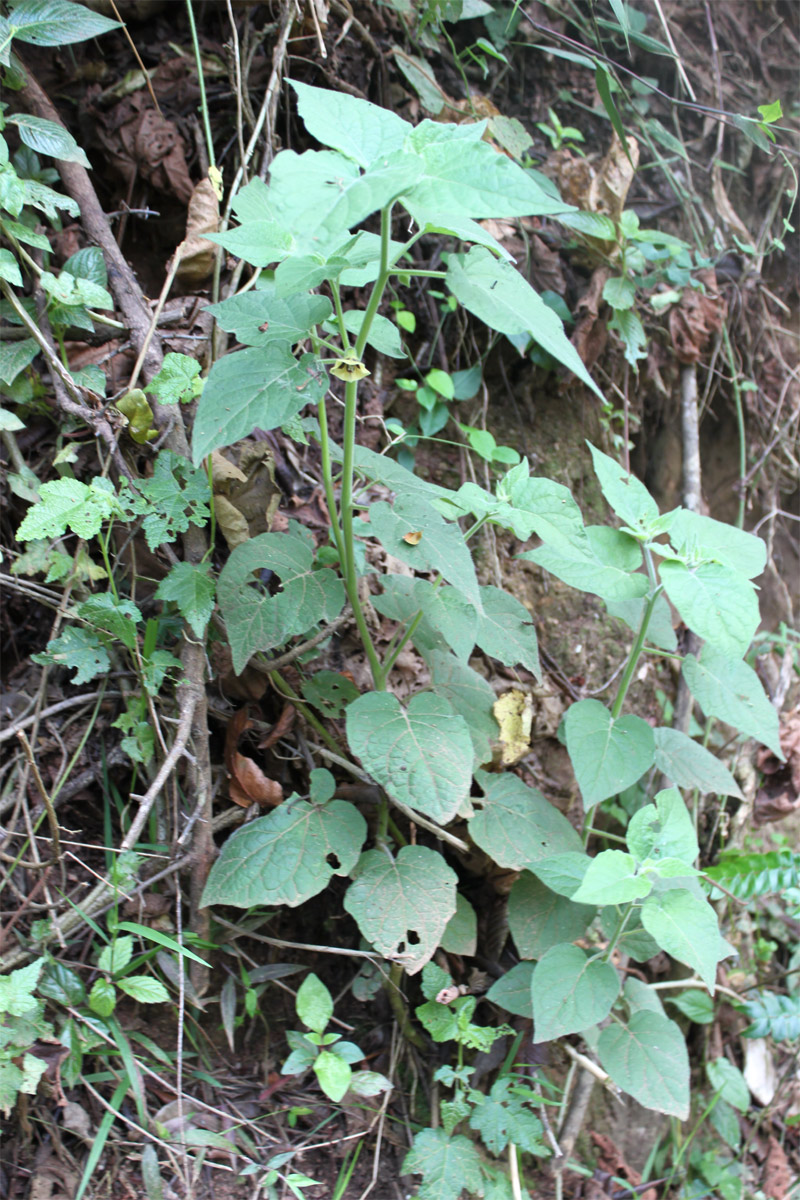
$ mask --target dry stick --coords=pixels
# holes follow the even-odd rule
[[[701,510],[702,494],[697,400],[698,396],[696,364],[683,365],[681,372],[681,407],[683,462],[683,504],[689,510],[698,514]],[[693,705],[693,699],[682,672],[678,681],[672,727],[684,733],[688,733]],[[685,654],[696,653],[699,647],[699,638],[689,629],[685,642]],[[662,786],[668,786],[662,777]]]
[[[105,694],[101,691],[96,691],[65,699],[42,710],[38,714],[38,719],[43,720],[71,708],[90,703]],[[12,738],[35,723],[37,719],[37,713],[19,720],[0,732],[0,743]],[[121,693],[113,691],[105,693],[106,697],[119,697]]]

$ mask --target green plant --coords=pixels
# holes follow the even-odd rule
[[[537,127],[549,140],[553,150],[558,150],[565,146],[571,149],[577,148],[569,143],[583,142],[584,138],[582,133],[577,129],[571,126],[563,126],[557,114],[552,108],[548,108],[549,125],[541,122],[537,122]]]
[[[333,1001],[328,989],[316,975],[311,973],[306,978],[296,994],[296,1013],[309,1032],[288,1031],[287,1040],[292,1052],[283,1065],[282,1074],[301,1075],[311,1068],[324,1093],[335,1102],[340,1101],[348,1091],[357,1096],[374,1096],[392,1087],[391,1082],[377,1072],[367,1071],[352,1072],[352,1064],[363,1060],[364,1054],[355,1043],[342,1040],[340,1034],[326,1031],[333,1014]]]
[[[589,447],[600,488],[622,527],[588,526],[568,489],[517,464],[489,491],[470,482],[451,492],[356,444],[357,394],[368,346],[381,353],[378,306],[392,276],[416,273],[396,264],[426,228],[480,243],[466,253],[450,253],[446,271],[421,273],[442,280],[461,305],[502,334],[532,338],[594,389],[554,313],[507,263],[494,257],[476,217],[563,210],[528,174],[479,140],[481,126],[407,125],[390,112],[294,83],[308,132],[333,149],[277,155],[268,187],[255,180],[234,201],[241,225],[216,239],[261,271],[255,287],[214,307],[216,317],[247,346],[214,364],[200,399],[194,431],[194,461],[260,427],[296,429],[298,414],[309,401],[317,405],[317,424],[305,417],[302,428],[319,439],[326,497],[333,520],[331,549],[322,556],[302,530],[260,536],[234,549],[219,578],[218,596],[237,672],[249,661],[333,621],[349,599],[372,674],[373,691],[341,698],[349,750],[382,790],[373,846],[357,806],[333,796],[336,781],[325,771],[316,772],[309,798],[297,796],[232,835],[212,869],[203,900],[208,905],[298,904],[322,891],[334,875],[352,877],[343,902],[368,942],[393,963],[393,977],[422,970],[442,940],[457,906],[457,877],[441,852],[423,844],[409,845],[389,814],[392,807],[457,848],[464,843],[445,828],[455,819],[466,820],[470,838],[500,866],[523,872],[511,895],[512,932],[523,960],[490,996],[534,1017],[538,1041],[562,1037],[602,1024],[597,1055],[614,1082],[646,1105],[685,1119],[689,1112],[689,1065],[683,1035],[650,987],[622,986],[612,959],[617,948],[645,960],[660,948],[688,966],[713,995],[717,963],[729,953],[697,869],[695,825],[678,788],[740,796],[734,776],[706,748],[675,729],[653,726],[624,706],[643,654],[677,653],[666,597],[705,644],[681,664],[685,680],[704,712],[779,751],[777,716],[744,658],[760,619],[753,579],[764,567],[765,545],[754,536],[682,509],[662,515],[644,486],[595,447]],[[468,664],[473,648],[539,675],[536,635],[527,611],[513,597],[478,582],[467,540],[486,522],[543,543],[520,554],[573,587],[597,595],[634,634],[612,705],[580,699],[565,714],[564,736],[586,810],[582,838],[542,795],[512,773],[485,772],[497,734],[491,689]],[[372,603],[397,626],[387,650],[380,656],[365,619],[359,582],[362,543],[371,540],[433,582],[386,574]],[[630,818],[625,848],[590,853],[595,808],[641,780],[647,794],[654,769],[674,781]],[[325,730],[326,709],[306,668],[295,689],[273,670],[274,687],[294,701],[341,763],[341,748]],[[431,684],[402,703],[390,690],[394,662],[410,640],[429,665]],[[335,446],[327,430],[325,362],[344,384],[344,445]],[[391,216],[395,204],[404,206],[420,227],[408,242],[393,241]],[[345,310],[345,288],[373,283],[364,311]],[[268,595],[256,578],[265,567],[279,577],[281,590]],[[373,482],[397,493],[393,504],[363,495]],[[451,1163],[455,1143],[440,1129],[430,1133]],[[356,227],[374,211],[380,212],[380,238]],[[321,1048],[308,1038],[303,1063],[315,1061]],[[338,343],[320,328],[335,315]],[[326,281],[332,300],[315,291]]]
[[[7,1118],[20,1093],[35,1094],[39,1081],[47,1066],[47,1058],[33,1053],[40,1039],[53,1038],[54,1027],[44,1019],[44,1001],[34,995],[45,960],[40,958],[8,975],[0,977],[0,1109]]]

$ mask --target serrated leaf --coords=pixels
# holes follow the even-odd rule
[[[130,650],[136,645],[136,624],[142,621],[142,613],[133,602],[124,598],[117,598],[110,593],[99,593],[78,605],[77,612],[79,617],[120,641]]]
[[[276,295],[274,282],[269,281],[262,286],[207,307],[206,311],[213,315],[222,329],[233,333],[243,345],[264,346],[272,342],[284,342],[292,344],[307,336],[312,327],[326,321],[332,314],[331,302],[325,296],[300,294],[281,298]]]
[[[154,395],[163,404],[188,403],[200,393],[202,385],[200,378],[200,362],[186,354],[170,352],[165,355],[160,371],[150,381],[147,386],[147,391]]]
[[[632,785],[653,765],[655,746],[652,729],[644,720],[634,715],[626,715],[614,720],[604,705],[595,700],[582,700],[571,706],[565,720],[566,744],[586,809]]]
[[[632,855],[619,850],[607,850],[600,853],[591,860],[580,886],[572,897],[575,902],[601,906],[625,904],[647,895],[652,890],[652,882],[645,876],[636,874],[636,862]]]
[[[140,1003],[150,1004],[155,1003],[164,1003],[170,1001],[170,993],[161,981],[146,975],[132,975],[116,980],[116,986],[123,992]]]
[[[625,524],[633,528],[647,528],[650,523],[659,517],[658,505],[644,485],[634,475],[627,471],[618,463],[588,443],[592,456],[594,469],[600,483],[605,498],[613,510]]]
[[[40,46],[57,46],[84,41],[120,27],[121,23],[94,12],[80,4],[71,3],[67,0],[22,0],[13,8],[9,21],[14,36],[21,41]]]
[[[143,516],[143,529],[149,548],[154,551],[165,542],[174,541],[180,533],[186,532],[191,524],[203,527],[210,517],[209,503],[210,493],[207,473],[202,468],[194,469],[188,460],[170,451],[162,450],[156,459],[151,477],[137,480],[135,493],[127,483],[122,494],[134,512]]]
[[[615,1022],[601,1032],[598,1043],[598,1054],[601,1064],[616,1084],[645,1107],[686,1120],[689,1115],[689,1061],[683,1036],[677,1024],[654,1012],[641,1011],[632,1015],[627,1026]]]
[[[680,562],[665,561],[660,564],[659,573],[667,594],[684,621],[693,631],[713,646],[734,658],[740,658],[748,649],[760,621],[758,601],[753,585],[736,570],[718,563],[706,563],[690,568]]]
[[[475,801],[481,806],[469,822],[470,836],[498,865],[515,870],[520,870],[552,855],[581,850],[580,837],[566,818],[536,789],[527,787],[519,777],[511,773],[497,774],[479,771],[475,775],[477,783],[485,791],[483,801]]]
[[[110,669],[110,659],[107,651],[97,634],[90,630],[69,625],[59,637],[47,643],[46,652],[30,655],[33,661],[42,664],[54,664],[72,669],[76,672],[71,681],[74,684],[85,683],[100,675],[106,675]]]
[[[403,846],[394,860],[386,850],[372,850],[362,854],[353,876],[353,881],[344,898],[344,907],[356,920],[363,936],[386,958],[401,963],[408,974],[416,974],[433,955],[456,908],[457,876],[438,853],[423,846]]]
[[[91,163],[72,135],[60,124],[26,113],[8,118],[8,123],[16,125],[21,141],[37,153],[44,154],[69,162],[75,162],[91,170]]]
[[[227,904],[245,908],[265,904],[284,904],[294,907],[324,890],[333,875],[347,875],[354,867],[367,833],[366,821],[352,804],[335,800],[321,808],[291,798],[269,814],[239,829],[228,839],[212,868],[203,894],[202,905]]]
[[[590,376],[577,352],[565,334],[561,320],[544,302],[518,271],[508,263],[497,259],[484,247],[475,247],[466,255],[451,255],[449,259],[446,284],[462,305],[493,329],[510,336],[527,334],[560,363],[575,374],[602,399],[602,394]],[[521,170],[503,156],[493,155],[513,169]]]
[[[0,1014],[5,1013],[11,1016],[22,1016],[37,1009],[37,1001],[33,994],[45,963],[45,958],[41,957],[5,976],[0,976]]]
[[[481,1159],[474,1143],[464,1136],[450,1137],[441,1129],[426,1128],[415,1135],[412,1147],[406,1155],[401,1168],[401,1173],[422,1175],[423,1179],[418,1188],[419,1200],[458,1200],[464,1189],[473,1194],[480,1188],[482,1182]]]
[[[510,1142],[529,1153],[544,1155],[546,1151],[542,1140],[543,1128],[541,1122],[514,1092],[515,1081],[508,1077],[502,1077],[493,1084],[488,1096],[484,1094],[473,1109],[469,1123],[471,1128],[479,1132],[483,1142],[492,1154],[500,1155]]]
[[[666,859],[678,859],[690,866],[696,861],[699,851],[694,824],[683,799],[676,788],[669,788],[658,793],[653,804],[646,804],[631,816],[627,831],[628,848],[638,861]]]
[[[641,320],[636,312],[632,309],[625,310],[617,309],[608,323],[608,329],[618,335],[624,346],[624,357],[637,374],[639,360],[647,357],[648,338]]]
[[[616,970],[608,963],[593,961],[577,946],[562,944],[549,949],[535,967],[532,978],[532,990],[535,1040],[539,1042],[549,1041],[564,1035],[581,1031],[605,1019],[619,993],[620,983]]]
[[[509,928],[520,956],[526,959],[540,959],[548,950],[561,943],[571,943],[581,937],[597,912],[594,907],[576,903],[550,890],[531,873],[524,871],[512,886],[508,902],[508,916]]]
[[[481,608],[480,591],[471,554],[458,528],[444,520],[430,503],[416,497],[398,496],[392,506],[382,500],[371,505],[369,511],[371,531],[384,548],[391,554],[420,572],[438,572],[450,583],[464,594],[477,609]],[[403,540],[410,533],[421,533],[422,537],[414,545]]]
[[[444,698],[456,713],[463,717],[467,725],[472,743],[475,763],[479,765],[488,762],[492,756],[491,742],[498,736],[498,726],[492,712],[495,695],[489,683],[465,663],[460,661],[450,654],[431,649],[425,656],[431,669],[432,687],[435,694]]]
[[[492,586],[479,588],[483,607],[477,618],[476,642],[483,651],[506,665],[513,666],[520,664],[533,673],[537,680],[541,680],[537,635],[530,614],[523,604],[512,595]]]
[[[693,655],[687,655],[683,663],[682,672],[691,692],[706,715],[716,717],[738,730],[763,742],[783,761],[783,755],[780,743],[778,714],[769,701],[755,671],[744,662],[736,660],[715,646],[708,645],[703,648],[699,660]]]
[[[305,354],[298,361],[284,343],[259,347],[251,347],[225,356],[213,365],[199,400],[193,431],[193,460],[196,466],[214,449],[231,444],[248,435],[257,427],[267,431],[285,424],[307,404],[319,402],[327,388],[327,375],[313,354]]]
[[[89,1008],[100,1017],[107,1018],[112,1014],[116,1005],[116,991],[113,983],[103,977],[96,979],[89,994]]]
[[[123,513],[110,481],[96,477],[89,486],[71,478],[63,478],[40,484],[40,502],[30,508],[17,533],[17,539],[21,541],[59,538],[68,530],[87,540],[99,532],[105,520],[114,515]]]
[[[441,938],[440,943],[442,949],[450,953],[469,957],[475,955],[477,944],[477,916],[473,907],[459,892],[456,897],[456,911],[450,919]]]
[[[734,796],[743,800],[742,793],[734,778],[721,761],[704,747],[679,730],[664,727],[654,729],[655,747],[655,765],[672,782],[682,788],[699,790],[702,794],[715,793]]]
[[[392,797],[441,823],[446,823],[455,816],[470,790],[473,755],[468,726],[443,697],[427,694],[414,695],[405,709],[391,693],[364,694],[348,706],[346,717],[347,738],[351,751],[360,758],[366,770]]]
[[[649,896],[642,906],[641,917],[643,926],[663,950],[696,970],[713,995],[718,961],[730,953],[730,949],[720,936],[716,914],[707,901],[698,898],[685,888],[676,888]]]
[[[290,534],[266,532],[234,548],[220,575],[218,583],[218,599],[225,622],[232,654],[234,670],[239,675],[252,654],[279,646],[297,633],[305,632],[318,622],[334,620],[344,606],[345,596],[342,581],[328,568],[313,570],[313,550],[306,542]],[[281,581],[281,591],[272,596],[257,587],[254,575],[265,570],[273,572]]]
[[[98,956],[98,969],[109,974],[114,974],[122,971],[130,962],[133,954],[134,942],[132,937],[128,936],[116,937],[112,942],[104,946]]]
[[[209,565],[186,562],[178,562],[172,566],[169,572],[161,581],[155,593],[155,598],[167,602],[174,602],[198,638],[202,638],[214,607],[215,583],[210,574]]]

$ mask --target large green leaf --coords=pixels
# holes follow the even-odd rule
[[[587,529],[585,545],[564,549],[547,543],[533,550],[525,552],[517,557],[536,563],[576,589],[598,595],[606,601],[630,600],[644,596],[648,589],[648,578],[642,573],[633,573],[625,563],[610,563],[603,560],[598,553],[599,547],[606,551],[609,546],[602,544],[607,540],[596,536],[591,540]],[[626,537],[620,531],[609,529],[608,533]]]
[[[676,514],[669,531],[670,543],[680,553],[688,558],[712,560],[728,567],[749,578],[755,577],[763,571],[766,560],[766,545],[761,538],[730,525],[719,522],[707,516],[682,509]]]
[[[570,206],[547,195],[534,178],[506,156],[497,152],[485,141],[437,135],[436,140],[420,147],[421,178],[407,193],[412,206],[420,206],[426,210],[459,217],[481,218],[552,214],[571,211]],[[455,126],[444,125],[442,130],[456,130]]]
[[[492,759],[492,741],[499,736],[499,729],[493,713],[493,706],[496,699],[494,691],[485,679],[465,663],[448,653],[432,650],[426,656],[431,672],[433,692],[448,701],[454,711],[462,716],[468,727],[477,766]]]
[[[603,494],[614,512],[629,526],[635,529],[645,529],[659,517],[658,506],[644,485],[633,475],[616,462],[589,443],[595,472],[600,482]]]
[[[778,714],[769,701],[755,671],[744,662],[732,658],[717,647],[708,645],[703,648],[699,660],[692,655],[687,655],[681,669],[691,692],[707,716],[716,717],[743,733],[756,738],[771,749],[781,760],[783,756],[780,743]]]
[[[660,565],[660,576],[668,596],[684,621],[693,631],[712,645],[734,658],[740,658],[748,649],[760,621],[758,601],[754,587],[739,571],[718,563],[704,563],[691,568],[679,562],[666,560]]]
[[[362,934],[383,957],[401,964],[409,975],[418,972],[433,955],[456,908],[457,877],[439,853],[423,846],[403,846],[394,859],[386,849],[366,851],[360,858],[344,900],[344,907],[356,920]]]
[[[595,907],[576,903],[550,890],[531,873],[524,871],[512,886],[508,902],[508,916],[509,928],[518,952],[524,959],[538,959],[559,943],[571,943],[581,937],[596,914]]]
[[[602,1031],[598,1043],[598,1054],[601,1064],[616,1084],[645,1107],[686,1120],[689,1115],[689,1061],[683,1035],[675,1023],[655,1012],[639,1011],[631,1016],[627,1026],[615,1022]]]
[[[365,694],[348,706],[346,716],[347,738],[351,751],[360,758],[365,768],[390,796],[441,823],[450,821],[470,794],[473,754],[468,725],[443,697],[429,694],[415,695],[405,709],[394,695],[382,692]]]
[[[561,320],[544,302],[518,271],[508,263],[497,259],[485,248],[475,247],[466,255],[451,255],[449,259],[446,284],[462,305],[493,329],[510,336],[527,334],[563,365],[575,374],[602,399],[602,394],[590,376],[577,352],[565,334]],[[501,156],[495,156],[512,167],[511,161]]]
[[[513,666],[520,664],[533,673],[537,679],[541,680],[537,635],[529,612],[520,601],[510,594],[492,586],[485,586],[480,588],[483,610],[478,616],[475,640],[482,650],[506,665]]]
[[[84,41],[120,27],[121,23],[94,12],[82,5],[63,0],[23,0],[12,9],[8,22],[13,31],[13,36],[26,43],[42,46],[59,46]]]
[[[617,794],[633,784],[653,765],[655,746],[652,729],[643,719],[634,715],[625,715],[614,720],[608,710],[598,700],[583,700],[571,706],[565,720],[567,747],[586,809],[607,798]]]
[[[642,907],[641,916],[643,926],[663,950],[694,969],[704,981],[713,996],[717,962],[732,951],[720,936],[716,914],[707,901],[682,888],[675,888],[648,896]]]
[[[461,591],[479,611],[482,605],[480,591],[471,554],[457,526],[445,521],[429,503],[416,497],[398,496],[393,505],[381,500],[369,506],[370,530],[388,553],[420,572],[438,572],[450,583]],[[422,534],[415,542],[405,541],[406,536]]]
[[[549,1041],[564,1035],[581,1031],[605,1019],[619,993],[620,983],[616,970],[608,963],[590,959],[582,949],[574,945],[560,944],[549,949],[536,965],[532,978],[532,992],[534,1019],[534,1037],[537,1042]]]
[[[659,727],[654,730],[655,746],[655,766],[677,786],[688,789],[697,789],[702,793],[715,793],[743,798],[741,791],[733,776],[716,756],[682,732],[668,727]]]
[[[572,897],[575,902],[601,906],[625,904],[645,896],[651,891],[652,883],[648,877],[636,874],[637,865],[633,856],[620,850],[605,850],[592,859],[579,887]]]
[[[219,447],[231,445],[257,428],[270,430],[287,423],[308,403],[316,403],[324,396],[328,385],[325,371],[313,354],[304,354],[298,361],[284,342],[263,347],[251,347],[225,356],[213,365],[199,400],[193,431],[193,460],[196,467],[208,453]]]
[[[481,1159],[476,1145],[464,1136],[449,1137],[443,1129],[426,1128],[415,1135],[412,1147],[406,1155],[401,1168],[402,1174],[418,1174],[424,1176],[417,1192],[420,1200],[458,1200],[465,1188],[474,1195],[482,1184]]]
[[[423,579],[416,579],[413,590],[420,608],[431,627],[441,635],[459,659],[466,663],[471,655],[475,645],[478,616],[474,607],[466,597],[456,588],[444,586],[438,588]]]
[[[440,940],[441,948],[449,953],[472,957],[476,953],[477,943],[477,914],[471,904],[459,893],[456,898],[456,911],[450,919]]]
[[[270,813],[238,829],[227,841],[212,868],[202,898],[202,905],[228,904],[244,908],[268,904],[296,906],[324,890],[333,875],[348,875],[355,865],[367,833],[366,822],[354,805],[335,799],[322,808],[291,797]]]
[[[647,804],[636,811],[630,820],[627,831],[627,843],[629,849],[639,863],[648,860],[679,859],[691,867],[698,855],[699,850],[694,823],[684,801],[676,787],[659,791],[653,804]]]
[[[89,160],[72,135],[60,124],[26,113],[7,118],[9,124],[16,124],[21,141],[39,154],[44,154],[69,162],[76,162],[87,168],[91,167]]]
[[[520,962],[495,981],[487,993],[486,998],[511,1013],[533,1019],[531,984],[534,962]]]
[[[478,770],[475,777],[485,794],[483,800],[475,800],[476,807],[481,805],[469,822],[469,833],[477,845],[493,858],[498,865],[519,871],[552,855],[581,850],[580,837],[566,818],[537,790],[526,786],[520,778],[512,773],[494,774]]]
[[[307,336],[312,327],[327,320],[332,315],[332,306],[327,297],[316,295],[297,295],[286,298],[276,297],[274,283],[270,281],[260,288],[240,294],[206,308],[206,312],[214,316],[222,329],[233,333],[243,345],[264,346],[272,342],[294,343]]]
[[[318,622],[333,620],[343,608],[345,597],[342,581],[328,568],[313,570],[313,551],[308,543],[290,534],[265,533],[237,546],[231,554],[219,577],[218,599],[225,622],[235,671],[241,673],[252,655],[281,645],[292,636],[306,631]],[[257,586],[254,575],[263,571],[273,572],[281,580],[282,590],[273,596]]]
[[[414,127],[389,110],[333,89],[313,87],[290,79],[290,84],[296,92],[298,111],[309,133],[324,145],[332,147],[366,168],[378,158],[401,148]]]
[[[356,472],[371,481],[382,484],[403,497],[416,496],[426,498],[446,498],[452,495],[450,491],[420,478],[395,461],[366,447],[357,445],[354,450],[354,464]],[[333,450],[331,455],[341,462],[341,450],[337,454]]]
[[[497,485],[497,500],[508,502],[528,524],[527,532],[513,530],[521,540],[526,540],[534,532],[547,544],[568,554],[575,552],[584,553],[588,547],[588,539],[580,508],[567,487],[544,477],[530,477],[527,462],[523,461],[509,472]]]

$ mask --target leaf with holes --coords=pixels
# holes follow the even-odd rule
[[[285,904],[293,907],[324,890],[333,875],[348,875],[355,865],[367,833],[366,821],[352,804],[335,800],[320,808],[292,797],[266,816],[259,818],[236,831],[226,842],[212,867],[202,898],[202,905],[227,904],[245,908],[266,904]]]
[[[313,569],[313,550],[306,541],[291,534],[264,533],[236,547],[221,572],[218,585],[218,599],[226,625],[235,672],[240,675],[252,654],[281,645],[292,636],[306,631],[318,622],[334,620],[344,606],[345,596],[343,583],[329,568]],[[281,590],[273,596],[258,588],[254,576],[263,571],[273,572],[281,581]]]
[[[475,802],[479,809],[469,822],[469,835],[499,866],[519,870],[550,856],[582,849],[580,837],[566,818],[536,789],[527,787],[520,778],[512,773],[496,774],[478,771],[475,778],[485,794],[484,800]]]
[[[392,694],[382,692],[363,695],[348,706],[346,717],[347,738],[351,751],[358,756],[368,772],[392,797],[441,823],[446,823],[454,817],[470,791],[473,755],[468,725],[443,697],[427,694],[414,695],[406,709]]]
[[[601,1064],[616,1084],[645,1107],[685,1120],[689,1115],[689,1061],[683,1034],[675,1023],[655,1012],[639,1011],[631,1016],[627,1026],[615,1022],[601,1032],[598,1043],[598,1054]]]
[[[620,983],[616,970],[608,963],[593,961],[577,946],[562,944],[552,947],[539,961],[532,975],[532,988],[535,1040],[540,1043],[583,1030],[603,1020],[608,1014],[619,993]]]
[[[457,877],[439,854],[423,846],[403,846],[394,859],[386,849],[368,851],[361,856],[344,900],[344,907],[355,919],[363,936],[386,958],[401,964],[410,975],[418,972],[433,955],[456,908]]]
[[[633,715],[625,715],[614,720],[604,705],[595,700],[582,700],[571,706],[565,720],[566,744],[586,809],[634,784],[653,764],[655,752],[653,730],[643,719]]]

